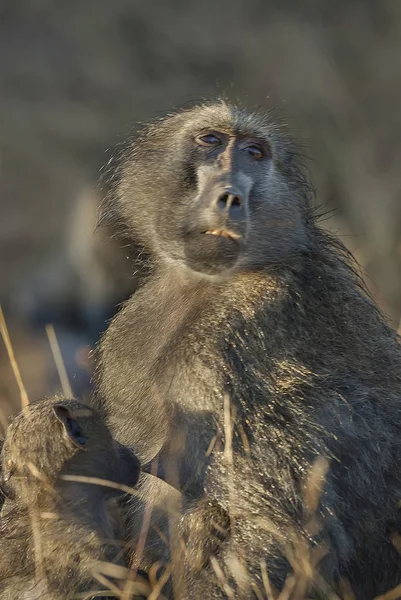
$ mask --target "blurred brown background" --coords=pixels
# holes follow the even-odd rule
[[[84,0],[0,0],[0,298],[25,383],[31,398],[60,387],[43,326],[53,322],[75,394],[88,390],[89,365],[85,348],[91,346],[115,307],[135,285],[126,258],[100,235],[92,236],[97,205],[96,186],[99,170],[107,157],[105,150],[126,136],[133,124],[159,115],[178,104],[221,93],[252,105],[279,106],[294,134],[306,146],[311,174],[317,189],[317,201],[333,212],[325,224],[339,233],[364,266],[373,295],[397,328],[401,314],[401,4],[397,0],[197,0]],[[2,346],[0,352],[0,406],[7,415],[20,397]]]

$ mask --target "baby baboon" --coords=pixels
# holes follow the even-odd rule
[[[110,219],[143,248],[148,270],[141,287],[114,319],[99,346],[98,395],[118,440],[132,447],[143,463],[157,457],[161,474],[168,479],[173,473],[184,493],[182,528],[187,540],[187,590],[190,598],[261,597],[267,574],[280,590],[295,560],[288,554],[296,532],[303,544],[328,546],[319,573],[336,589],[347,578],[357,599],[367,600],[401,583],[401,560],[390,538],[401,526],[398,504],[401,499],[401,346],[367,293],[344,246],[322,229],[310,204],[311,192],[296,149],[267,115],[250,113],[222,101],[183,110],[149,126],[120,153],[116,168],[111,162],[111,188],[104,205],[104,219]],[[307,528],[308,504],[303,502],[306,476],[317,457],[327,458],[330,465],[317,509],[320,527]],[[140,491],[143,502],[158,505],[156,484],[145,477]],[[164,546],[149,540],[147,562],[161,557]],[[222,534],[215,544],[209,544],[215,521]],[[141,510],[134,501],[133,516]],[[137,520],[132,516],[134,537]]]
[[[96,573],[101,576],[101,561],[122,564],[123,547],[117,544],[122,537],[114,498],[123,493],[112,484],[136,485],[141,465],[133,453],[113,440],[108,429],[92,408],[74,400],[51,399],[31,404],[16,417],[7,430],[2,452],[2,488],[6,498],[0,518],[0,584],[1,598],[5,600],[72,599],[80,592],[105,589],[107,577],[100,579],[103,585],[97,583]],[[98,478],[109,481],[109,486],[96,482],[84,482],[82,478]]]

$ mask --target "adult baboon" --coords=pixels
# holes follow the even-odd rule
[[[16,417],[7,430],[2,452],[2,489],[6,497],[0,519],[0,593],[3,600],[70,599],[85,591],[87,599],[91,597],[90,591],[106,589],[107,578],[102,571],[102,562],[112,562],[121,567],[124,548],[119,542],[123,535],[114,498],[123,493],[118,484],[133,486],[138,482],[140,463],[133,453],[113,440],[108,429],[93,409],[75,400],[52,399],[31,404]],[[103,486],[101,481],[85,482],[85,478],[98,478],[109,481]],[[117,581],[121,575],[121,569],[114,574]]]
[[[288,554],[295,534],[313,550],[320,542],[329,548],[319,570],[335,589],[347,578],[357,599],[366,600],[401,583],[401,560],[390,538],[401,526],[398,504],[401,499],[401,350],[399,342],[368,295],[344,246],[321,228],[310,202],[311,192],[296,149],[268,115],[250,113],[221,101],[177,112],[145,129],[135,142],[129,143],[109,169],[111,186],[102,213],[143,248],[148,273],[141,287],[114,319],[99,346],[98,394],[118,440],[132,447],[143,462],[157,458],[163,478],[176,478],[185,494],[181,528],[187,540],[187,584],[189,598],[250,597],[264,586],[263,564],[276,588],[282,588],[294,559]],[[303,503],[306,476],[317,457],[327,458],[330,466],[317,510],[320,526],[307,527],[309,503]],[[157,482],[144,478],[141,485],[142,500],[155,507],[158,503]],[[149,540],[147,562],[163,555],[163,544]],[[134,503],[132,523],[134,536],[140,507]],[[211,543],[214,524],[221,533],[216,543]]]

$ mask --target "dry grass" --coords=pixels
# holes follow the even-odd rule
[[[53,325],[48,324],[46,327],[46,331],[53,355],[60,381],[64,397],[67,398],[72,398],[73,394],[65,366],[55,332]]]
[[[6,348],[10,363],[13,372],[20,391],[20,395],[21,409],[29,404],[28,396],[25,387],[23,383],[18,365],[15,357],[13,348],[8,331],[8,330],[2,309],[0,305],[0,330],[4,344]]]

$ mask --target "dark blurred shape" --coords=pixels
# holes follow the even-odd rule
[[[93,367],[90,352],[118,306],[135,287],[135,278],[128,273],[132,268],[119,247],[107,237],[111,234],[104,229],[95,231],[97,220],[98,198],[93,190],[88,187],[83,189],[74,204],[66,230],[65,239],[54,256],[45,256],[34,271],[26,275],[10,294],[6,313],[10,315],[12,323],[18,322],[32,339],[37,341],[39,353],[41,348],[48,366],[47,375],[38,391],[34,385],[34,394],[38,396],[55,391],[60,388],[60,380],[45,332],[46,325],[53,325],[62,357],[73,393],[78,397],[85,397],[90,391],[90,381]]]

